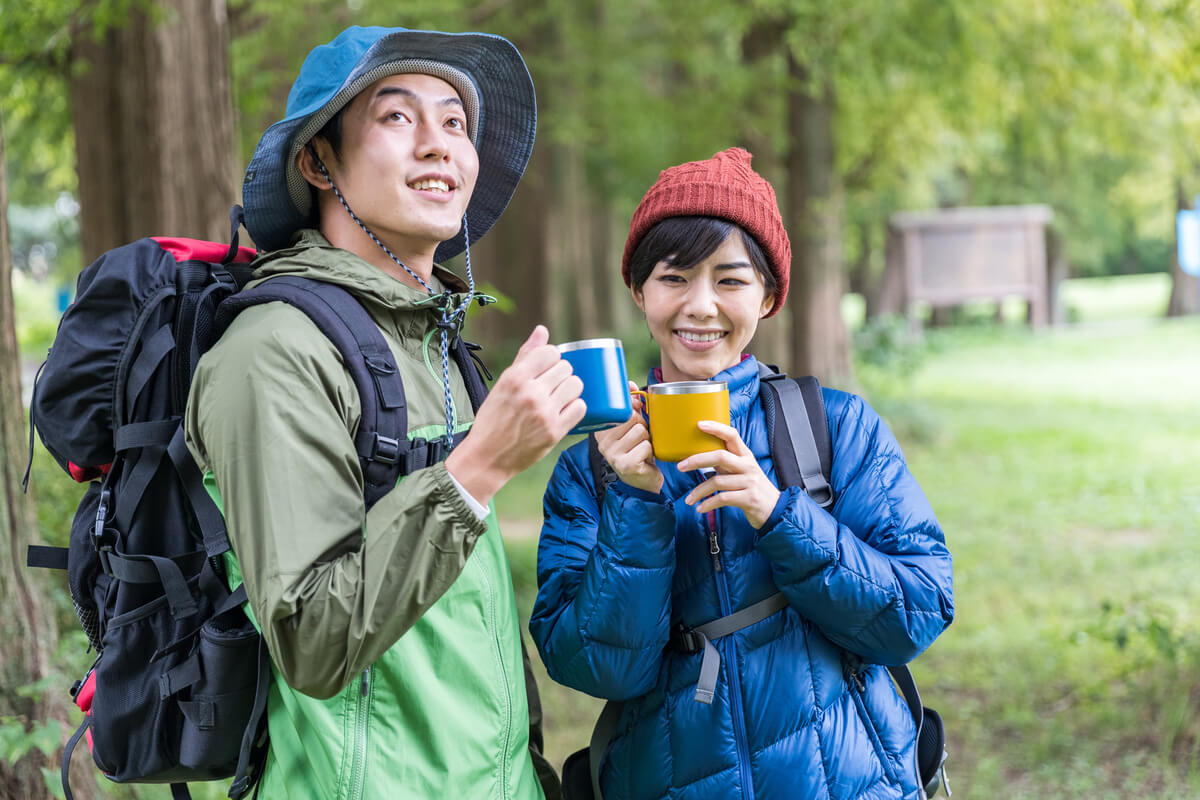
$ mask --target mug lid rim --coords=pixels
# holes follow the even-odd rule
[[[649,393],[666,395],[675,394],[688,394],[715,393],[727,390],[727,383],[722,381],[677,381],[673,382],[663,382],[651,385],[646,388]]]
[[[560,353],[571,352],[576,350],[597,348],[612,347],[623,350],[622,340],[615,338],[596,338],[592,339],[580,340],[560,344],[556,346]]]

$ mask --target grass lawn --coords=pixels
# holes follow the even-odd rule
[[[1200,605],[1200,582],[1194,579],[1200,529],[1200,321],[1117,321],[1119,303],[1097,289],[1102,302],[1081,317],[1098,322],[1037,334],[1015,327],[977,326],[931,332],[916,372],[867,386],[872,401],[896,424],[912,467],[944,525],[955,562],[957,621],[913,667],[925,701],[947,718],[950,782],[957,798],[1200,798],[1200,627],[1189,610]],[[533,595],[538,501],[553,459],[548,459],[500,496],[522,611],[527,618]],[[549,755],[556,764],[587,741],[600,702],[551,683],[542,675]]]

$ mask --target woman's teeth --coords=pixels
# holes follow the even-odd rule
[[[724,336],[724,332],[695,333],[686,331],[676,331],[676,334],[687,341],[698,342],[708,342],[718,340]]]

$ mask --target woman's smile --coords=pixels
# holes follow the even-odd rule
[[[742,354],[754,335],[760,319],[773,307],[774,297],[768,294],[762,277],[752,264],[741,234],[734,231],[704,259],[694,265],[676,265],[670,257],[658,262],[640,289],[633,292],[635,301],[643,311],[651,334],[661,349],[663,381],[706,380],[740,362]]]

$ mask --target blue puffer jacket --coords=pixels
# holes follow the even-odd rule
[[[585,441],[562,454],[544,498],[545,521],[538,552],[539,593],[529,627],[552,679],[597,697],[627,701],[601,775],[605,799],[798,798],[885,800],[920,797],[915,762],[915,724],[882,665],[902,665],[920,654],[953,620],[952,564],[941,530],[894,437],[872,409],[857,396],[825,388],[824,396],[834,449],[831,481],[837,499],[830,515],[798,488],[787,488],[763,529],[753,530],[740,509],[722,508],[706,519],[681,500],[700,479],[662,462],[665,498],[614,482],[598,508]],[[716,694],[711,706],[693,699],[702,656],[665,649],[674,624],[697,626],[762,600],[782,589],[788,608],[715,642],[722,658]],[[777,484],[758,389],[758,363],[749,358],[713,379],[729,382],[732,421],[768,476]],[[710,554],[709,527],[715,528],[720,554]]]

